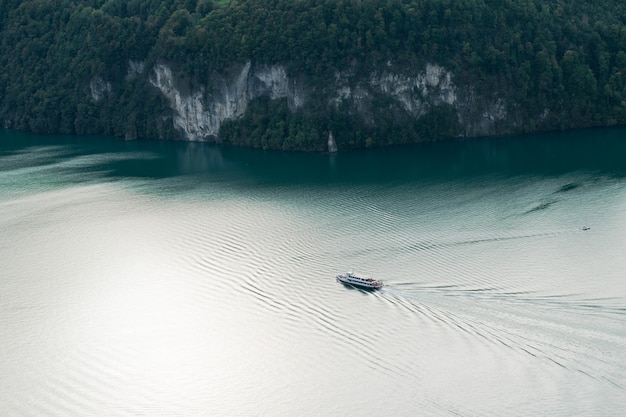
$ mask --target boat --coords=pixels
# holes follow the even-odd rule
[[[344,274],[340,274],[336,275],[336,279],[341,282],[345,284],[353,285],[361,288],[374,289],[378,289],[383,287],[384,285],[381,280],[377,280],[368,276],[351,272],[347,272]]]
[[[588,226],[584,226],[580,229],[584,231],[590,230],[590,227]]]

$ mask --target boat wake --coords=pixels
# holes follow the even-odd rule
[[[626,308],[610,305],[618,299],[601,299],[591,300],[577,299],[575,295],[548,296],[526,291],[516,292],[505,292],[496,288],[469,289],[454,285],[442,285],[432,286],[407,282],[389,282],[379,296],[392,305],[429,323],[426,327],[442,329],[449,334],[451,340],[461,333],[472,338],[472,343],[497,345],[531,359],[556,365],[566,370],[584,375],[597,381],[604,381],[621,390],[626,390],[626,386],[620,378],[626,373],[626,355],[621,351],[626,342],[626,337],[621,330],[626,326]],[[587,347],[602,344],[607,349],[601,353]]]

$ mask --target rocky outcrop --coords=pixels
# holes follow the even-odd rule
[[[333,153],[338,151],[338,148],[333,136],[332,131],[329,131],[327,144],[328,152]]]
[[[429,107],[445,103],[454,105],[457,100],[456,87],[453,83],[451,74],[438,65],[427,64],[425,70],[413,76],[395,73],[388,70],[372,74],[367,80],[356,82],[354,89],[349,86],[354,83],[353,74],[349,73],[337,73],[335,79],[337,86],[337,94],[330,100],[337,106],[346,101],[351,101],[362,112],[371,111],[367,107],[376,94],[390,97],[400,105],[405,111],[413,116],[418,117],[428,112]]]
[[[129,60],[128,63],[127,74],[126,79],[130,79],[135,77],[144,73],[145,68],[145,64],[141,61]]]
[[[90,90],[91,96],[93,100],[98,101],[103,98],[106,94],[112,90],[112,86],[111,83],[107,82],[100,77],[96,76],[91,79],[90,84]]]
[[[207,83],[188,93],[183,93],[171,68],[164,64],[159,64],[154,67],[149,81],[167,97],[174,112],[174,125],[189,140],[200,140],[217,139],[223,121],[235,119],[244,115],[249,102],[257,97],[266,95],[273,99],[286,98],[290,109],[294,111],[306,104],[306,90],[303,84],[288,78],[283,66],[260,66],[253,68],[251,62],[234,68],[226,74],[212,73]]]
[[[462,136],[478,136],[498,133],[498,125],[509,117],[505,102],[498,98],[477,97],[470,86],[455,86],[451,72],[436,64],[427,64],[423,71],[410,75],[394,72],[389,69],[374,73],[366,80],[355,81],[354,74],[349,72],[337,73],[335,77],[336,93],[330,102],[336,107],[348,105],[357,114],[364,116],[365,121],[374,120],[375,113],[380,110],[375,107],[374,98],[383,96],[390,99],[396,107],[410,117],[416,119],[428,113],[436,107],[445,104],[454,107],[463,130]]]
[[[398,109],[411,118],[418,119],[442,104],[454,107],[465,137],[501,133],[497,127],[510,118],[505,101],[498,98],[477,97],[470,86],[455,86],[452,73],[437,64],[427,64],[420,72],[394,71],[391,65],[366,77],[356,77],[354,69],[337,72],[334,79],[324,87],[329,106],[348,110],[367,122],[374,123],[376,112],[381,110],[375,107],[376,98],[385,97]],[[191,90],[182,88],[180,79],[169,65],[162,63],[155,65],[148,80],[166,96],[174,113],[173,123],[186,139],[194,141],[209,140],[219,140],[219,129],[225,121],[236,119],[244,115],[251,100],[265,95],[273,99],[286,99],[290,110],[295,111],[306,106],[308,98],[314,91],[308,88],[304,79],[289,78],[284,67],[280,65],[256,65],[249,62],[235,66],[228,72],[211,74],[205,83]],[[134,62],[129,65],[129,75],[143,72],[143,65]],[[105,89],[100,82],[95,90],[92,86],[92,95],[100,97]],[[337,150],[334,138],[329,134],[328,147],[329,151]],[[514,126],[515,120],[507,122]]]

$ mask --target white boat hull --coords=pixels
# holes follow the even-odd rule
[[[383,287],[385,285],[380,281],[371,279],[367,280],[356,278],[351,277],[345,274],[339,274],[335,276],[337,280],[345,284],[350,285],[361,288],[368,289],[378,289]]]

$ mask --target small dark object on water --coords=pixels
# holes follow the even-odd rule
[[[584,231],[590,230],[590,227],[586,226],[584,226],[580,229]]]

